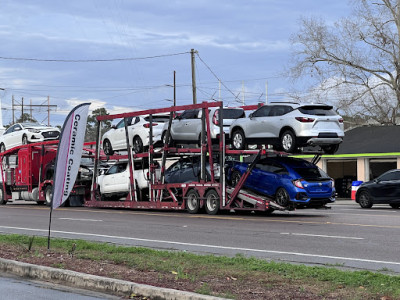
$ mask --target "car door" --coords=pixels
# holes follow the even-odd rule
[[[113,165],[103,176],[103,178],[101,184],[101,192],[104,193],[110,193],[115,192],[115,184],[114,186],[115,179],[115,175],[118,171],[118,165]]]
[[[247,138],[263,138],[271,136],[268,132],[268,128],[265,128],[265,122],[268,117],[270,109],[270,106],[262,106],[250,115],[249,118],[246,123],[245,134]]]
[[[168,183],[175,183],[179,182],[179,179],[181,167],[181,162],[179,161],[175,163],[168,168],[167,172],[165,172],[165,182]]]
[[[374,184],[371,189],[371,193],[375,200],[382,202],[385,202],[391,200],[397,199],[400,195],[400,171],[394,171],[392,172],[386,173],[376,179]]]
[[[267,160],[263,161],[260,161],[260,163],[256,164],[255,168],[253,169],[251,177],[253,178],[251,184],[253,185],[253,189],[257,190],[259,192],[270,196],[274,195],[277,185],[278,180],[277,179],[278,175],[273,172],[279,169],[279,167],[275,166],[275,163]]]
[[[124,119],[122,119],[116,126],[113,133],[110,136],[112,143],[114,149],[127,149],[125,126]],[[127,123],[128,121],[128,131],[132,120],[132,118],[128,118]],[[136,122],[136,119],[140,119],[137,116],[135,120]]]
[[[272,106],[269,112],[268,117],[263,120],[263,124],[264,128],[266,128],[268,132],[268,137],[270,137],[279,138],[281,129],[286,125],[287,125],[285,114],[293,110],[292,107],[285,105],[275,105],[273,106]]]
[[[1,135],[1,142],[4,143],[6,151],[7,150],[11,147],[10,146],[11,142],[9,142],[12,132],[13,134],[14,126],[16,125],[14,125],[10,127]]]
[[[128,192],[129,190],[129,180],[130,176],[129,175],[129,171],[127,167],[127,163],[121,163],[123,164],[118,164],[118,168],[117,171],[114,176],[114,187],[113,185],[114,192]]]
[[[21,125],[19,124],[15,124],[13,127],[13,131],[11,132],[7,138],[6,147],[6,149],[10,149],[10,148],[18,146],[22,144],[22,131],[23,129]]]
[[[197,141],[198,137],[196,131],[199,124],[201,124],[201,118],[199,118],[199,109],[194,109],[190,110],[187,110],[183,112],[181,116],[174,120],[172,125],[171,132],[173,140],[188,141]]]

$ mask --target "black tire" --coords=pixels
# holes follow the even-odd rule
[[[174,146],[174,142],[171,135],[169,135],[169,141],[168,146],[170,147]],[[162,141],[164,145],[165,143],[166,135],[167,131],[164,131],[162,135]]]
[[[142,139],[138,136],[134,137],[134,138],[132,142],[132,147],[134,152],[137,153],[142,153],[144,149],[143,144],[143,143]]]
[[[205,209],[208,215],[215,215],[219,212],[220,206],[220,198],[218,194],[215,190],[210,190],[206,193],[205,198],[206,196]]]
[[[290,199],[288,192],[284,188],[280,188],[276,191],[275,198],[275,202],[279,205],[283,207],[287,207],[289,205]]]
[[[110,142],[107,138],[106,140],[104,140],[103,146],[103,150],[106,155],[113,155],[114,153],[114,151]]]
[[[45,202],[47,206],[51,206],[52,204],[52,185],[47,185],[45,189]]]
[[[5,152],[6,150],[5,145],[2,143],[1,142],[0,148],[0,152]]]
[[[238,150],[244,150],[245,148],[245,137],[244,133],[241,129],[237,129],[233,132],[231,141],[233,149]]]
[[[24,145],[28,144],[28,139],[26,135],[23,135],[22,140],[22,144]]]
[[[371,197],[370,192],[366,190],[362,190],[358,195],[358,201],[359,205],[363,208],[370,208],[374,205],[373,204]]]
[[[6,198],[5,200],[5,195],[3,191],[3,187],[0,187],[0,203],[1,205],[5,205],[7,202]]]
[[[339,148],[339,144],[337,144],[335,145],[323,146],[321,147],[325,154],[334,155],[332,154],[336,153]]]
[[[281,149],[285,152],[291,153],[295,152],[296,148],[297,148],[296,143],[296,137],[293,131],[291,130],[287,130],[283,132],[280,137],[280,145]]]
[[[235,171],[232,172],[231,179],[231,183],[232,187],[236,187],[236,186],[238,183],[242,175],[240,172],[235,170]]]
[[[186,205],[187,211],[191,214],[196,214],[199,212],[200,208],[200,198],[198,193],[196,190],[192,189],[186,195]]]
[[[393,203],[389,205],[391,206],[391,207],[395,209],[399,209],[400,207],[400,203]]]

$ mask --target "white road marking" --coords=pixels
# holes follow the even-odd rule
[[[217,245],[212,245],[180,242],[159,240],[155,240],[138,238],[118,236],[103,235],[99,234],[73,232],[52,230],[53,233],[58,233],[79,236],[79,235],[83,236],[100,237],[114,239],[129,240],[166,244],[197,247],[206,248],[218,249],[233,250],[251,252],[276,254],[309,257],[331,259],[335,259],[349,261],[353,261],[371,263],[379,264],[396,265],[400,265],[400,262],[397,262],[374,260],[357,258],[334,256],[313,254],[296,252],[277,251],[273,250],[257,249],[234,247],[223,246]],[[0,228],[40,232],[49,232],[45,229],[40,229],[24,228],[4,226],[0,226]]]
[[[89,219],[85,219],[69,218],[57,218],[60,220],[66,220],[79,221],[83,221],[98,222],[103,222],[103,220]]]
[[[320,237],[328,238],[345,239],[363,240],[365,238],[355,237],[338,236],[320,235],[313,234],[297,233],[280,233],[283,235],[288,235],[303,236]]]

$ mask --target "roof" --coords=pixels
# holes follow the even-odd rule
[[[386,125],[384,126],[364,126],[355,128],[345,132],[345,137],[336,154],[336,155],[343,154],[375,153],[400,153],[400,125]]]

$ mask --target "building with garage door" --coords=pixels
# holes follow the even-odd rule
[[[334,179],[337,192],[339,197],[350,197],[352,181],[358,180],[366,182],[373,179],[385,172],[391,169],[400,169],[400,125],[389,125],[387,126],[365,126],[359,127],[346,131],[344,140],[339,149],[334,155],[323,155],[318,165]]]

